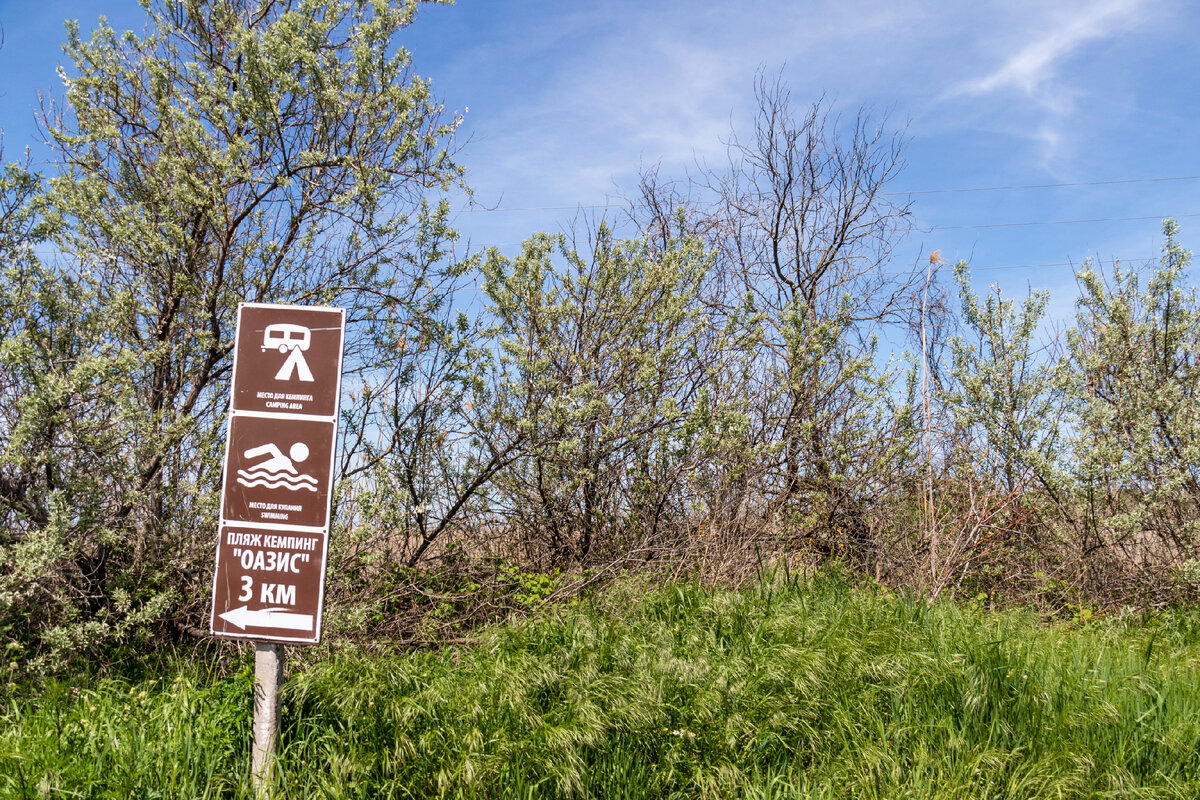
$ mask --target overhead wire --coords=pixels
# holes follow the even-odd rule
[[[1166,218],[1189,218],[1200,217],[1200,213],[1186,213],[1182,214],[1169,214],[1123,217],[1094,218],[1071,220],[1042,220],[1015,222],[936,226],[923,227],[918,225],[914,226],[915,230],[924,233],[947,230],[980,229],[1056,225],[1089,224],[1100,223],[1156,220],[1160,221]]]
[[[1116,179],[1100,181],[1070,182],[1047,184],[1034,184],[980,187],[967,187],[886,192],[887,195],[901,195],[978,192],[1085,187],[1128,184],[1200,180],[1200,176],[1169,176],[1167,177]]]
[[[1099,181],[1086,181],[1045,184],[1018,184],[995,186],[903,190],[884,193],[890,196],[901,196],[933,194],[1031,190],[1059,188],[1072,188],[1200,180],[1200,175],[1115,179]],[[969,230],[1145,221],[1157,221],[1167,218],[1200,218],[1200,213],[1167,214],[1058,220],[1033,220],[1029,221],[951,225],[913,226],[917,232],[927,234],[940,231]],[[604,204],[559,205],[495,208],[479,207],[460,209],[454,214],[605,210],[620,207],[619,203],[609,202]],[[983,266],[971,268],[976,271],[1046,268],[1074,266],[1074,262],[1054,262],[1042,264]],[[495,248],[517,246],[523,242],[515,241],[502,243],[484,243],[472,245],[478,248]],[[50,255],[53,251],[34,250],[37,255]]]
[[[941,231],[1024,227],[1088,224],[1141,221],[1160,221],[1167,218],[1183,219],[1200,217],[1200,213],[1147,215],[1139,216],[1092,218],[1069,220],[1038,220],[1014,222],[931,226],[914,225],[914,230],[925,234]],[[523,243],[521,241],[502,243],[483,243],[473,245],[480,248],[515,246]]]
[[[1127,178],[1096,181],[1085,181],[1039,184],[1013,184],[1009,185],[898,190],[884,192],[884,196],[903,196],[936,194],[1036,190],[1040,189],[1071,188],[1191,181],[1200,180],[1200,175],[1192,176],[1185,175],[1142,178]],[[503,207],[471,207],[460,209],[457,213],[514,213],[547,211],[598,210],[620,207],[621,203],[607,202],[602,204],[585,204]]]
[[[1082,266],[1083,262],[1077,261],[1058,262],[1035,264],[1017,264],[982,266],[977,266],[968,262],[968,266],[971,272],[1015,270],[1071,267],[1076,268]],[[1144,264],[1158,261],[1160,257],[1148,257],[1126,258],[1117,256],[1110,261],[1125,264]],[[952,263],[948,261],[941,265],[942,269],[954,267]]]

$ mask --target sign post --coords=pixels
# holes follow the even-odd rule
[[[344,338],[344,309],[243,303],[239,306],[210,623],[213,636],[255,641],[254,743],[252,765],[256,793],[263,797],[269,790],[278,733],[280,705],[278,691],[283,672],[283,644],[317,644],[320,638]]]
[[[281,708],[279,690],[283,675],[283,645],[275,643],[255,642],[255,682],[253,702],[252,743],[252,775],[256,797],[268,797],[274,758],[277,747],[280,714]]]

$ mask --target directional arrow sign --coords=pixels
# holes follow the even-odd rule
[[[312,614],[303,614],[291,613],[279,608],[249,610],[245,605],[218,616],[243,630],[247,628],[268,628],[307,631],[312,631],[314,618]]]
[[[319,639],[327,533],[319,530],[287,530],[228,522],[221,526],[215,575],[211,632],[221,637],[301,643],[314,643]]]

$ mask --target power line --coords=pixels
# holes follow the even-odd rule
[[[1168,214],[1062,220],[1038,220],[1013,222],[926,226],[914,225],[915,231],[925,234],[941,231],[995,229],[1042,226],[1074,225],[1142,221],[1160,221],[1167,218],[1200,218],[1200,213],[1186,213],[1184,214]],[[1004,265],[989,267],[972,267],[978,270],[1022,269],[1044,267],[1052,267],[1071,266],[1071,261],[1036,265]],[[522,208],[504,209],[510,211],[551,210],[559,210],[571,208],[606,208],[611,206],[548,206],[540,208]],[[518,246],[524,243],[523,240],[503,243],[479,243],[470,245],[479,249]],[[33,253],[40,256],[53,255],[56,251],[42,250],[34,250]],[[1172,178],[1164,179],[1137,179],[1140,180],[1176,180]],[[929,190],[933,191],[958,191],[956,190]],[[1187,180],[1192,178],[1178,178],[1178,180]],[[1038,188],[1036,187],[1012,187],[1016,188]]]
[[[1018,184],[994,186],[900,190],[885,192],[885,196],[902,196],[956,193],[968,193],[1030,190],[1060,188],[1074,188],[1121,185],[1192,181],[1200,180],[1200,175],[1195,176],[1174,176],[1143,178],[1134,178],[1041,184]],[[482,213],[513,213],[555,211],[585,211],[604,210],[623,207],[623,203],[607,202],[603,204],[582,204],[492,208],[484,207],[460,209],[457,213],[471,214]]]
[[[1074,262],[1068,261],[1037,264],[1028,264],[977,266],[968,263],[968,267],[971,272],[1030,269],[1073,267],[1081,267],[1083,262]],[[1110,261],[1125,264],[1144,264],[1158,261],[1160,257],[1145,257],[1133,258],[1113,257]],[[943,266],[953,266],[947,264]]]
[[[1099,181],[1057,183],[1051,184],[1035,184],[980,187],[967,187],[886,192],[887,195],[905,195],[1002,191],[1084,187],[1129,184],[1200,180],[1200,176],[1174,176],[1170,177],[1118,179]]]
[[[1200,213],[1187,213],[1185,214],[1169,214],[1142,216],[1097,218],[1070,220],[1049,220],[997,223],[937,226],[924,227],[914,226],[915,230],[922,233],[950,230],[1005,228],[1039,226],[1087,224],[1118,222],[1160,220],[1168,218],[1187,218],[1200,217]]]
[[[1006,228],[1087,224],[1140,221],[1159,221],[1169,218],[1193,218],[1200,217],[1200,213],[1186,213],[1120,217],[1095,218],[1068,220],[1040,220],[1013,222],[932,226],[924,227],[916,224],[914,228],[917,232],[927,234],[939,231]],[[517,246],[523,243],[518,241],[503,243],[479,243],[472,246],[480,248]]]

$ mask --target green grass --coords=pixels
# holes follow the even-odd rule
[[[165,667],[168,677],[133,680],[102,679],[90,687],[59,682],[48,684],[37,697],[13,693],[0,708],[0,798],[170,798],[231,796],[249,779],[249,728],[253,684],[252,671],[247,667],[237,676],[218,681],[199,664],[184,662]]]
[[[910,798],[1200,798],[1200,615],[1193,611],[1102,618],[1077,626],[1046,626],[1031,612],[992,613],[947,602],[932,605],[872,588],[856,589],[836,573],[810,579],[770,581],[753,590],[730,592],[676,584],[648,591],[628,582],[588,604],[580,603],[489,630],[474,645],[442,652],[383,656],[343,650],[288,678],[278,794],[285,797]],[[249,745],[249,686],[246,674],[207,683],[187,666],[169,680],[132,684],[106,680],[92,689],[10,701],[0,728],[0,797],[39,797],[38,782],[66,797],[244,796]]]

